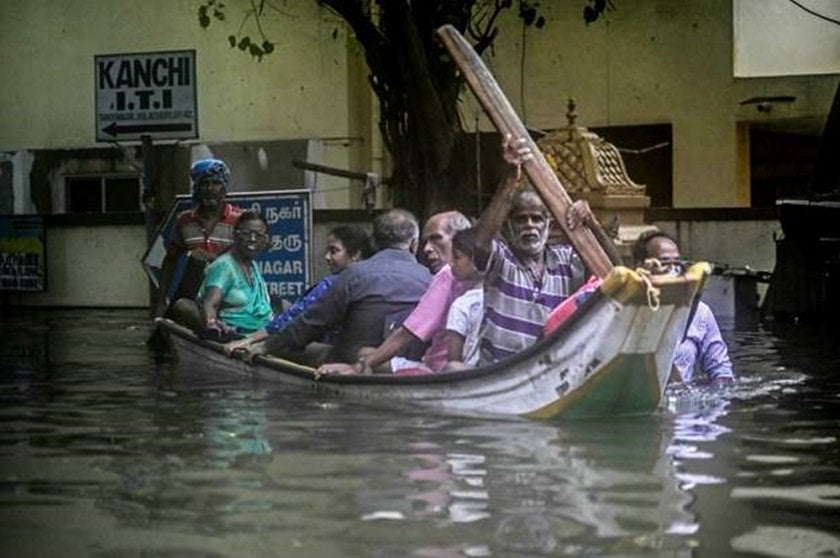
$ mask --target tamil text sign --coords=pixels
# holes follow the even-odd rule
[[[198,137],[198,123],[197,119],[195,50],[175,51],[95,56],[96,141],[138,140],[145,134],[154,139],[189,139]]]
[[[311,204],[309,190],[282,190],[268,192],[228,193],[227,201],[243,209],[257,211],[266,219],[269,229],[269,246],[257,259],[258,266],[265,280],[271,297],[294,301],[304,294],[311,281]],[[165,245],[173,230],[177,214],[192,207],[192,202],[188,196],[178,196],[160,228],[159,233],[143,259],[143,266],[156,285],[165,254]]]

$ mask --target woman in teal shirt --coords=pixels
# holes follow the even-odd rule
[[[198,295],[204,318],[204,336],[221,341],[237,336],[251,333],[264,327],[273,316],[266,285],[254,259],[268,246],[268,225],[259,213],[246,210],[237,221],[234,230],[234,243],[231,249],[220,256],[208,267]]]

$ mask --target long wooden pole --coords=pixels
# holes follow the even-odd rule
[[[452,25],[444,25],[438,29],[437,33],[488,116],[503,136],[509,134],[514,138],[524,138],[535,157],[527,162],[522,167],[549,210],[563,229],[583,261],[591,272],[601,277],[606,276],[613,267],[612,262],[591,231],[586,227],[578,227],[570,231],[566,224],[566,213],[572,202],[555,173],[548,164],[541,152],[505,96],[495,79],[481,59],[459,32]]]

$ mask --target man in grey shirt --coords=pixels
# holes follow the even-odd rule
[[[304,359],[309,364],[317,365],[324,361],[353,363],[360,347],[378,346],[384,339],[387,321],[390,317],[408,314],[422,296],[430,284],[432,277],[427,268],[417,262],[415,255],[418,243],[419,227],[416,218],[407,210],[393,209],[377,217],[374,222],[373,237],[379,251],[370,258],[354,263],[340,274],[321,298],[281,330],[250,349],[251,354],[269,353],[294,359]],[[325,354],[304,353],[307,346],[335,330],[340,330],[335,343]]]

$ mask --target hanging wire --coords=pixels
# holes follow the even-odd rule
[[[617,147],[618,151],[622,153],[633,154],[643,154],[652,151],[667,147],[672,143],[669,141],[665,141],[650,146],[637,149]]]
[[[840,25],[840,21],[815,11],[803,5],[795,0],[788,0],[793,4],[809,14],[834,24]]]

